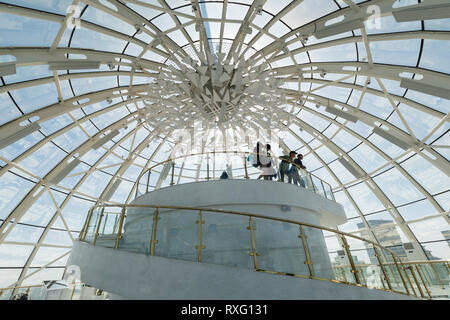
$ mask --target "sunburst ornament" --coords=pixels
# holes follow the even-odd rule
[[[187,56],[181,60],[173,59],[174,65],[170,65],[167,69],[161,70],[154,82],[149,84],[148,93],[144,101],[145,107],[142,111],[147,123],[155,128],[168,129],[176,129],[184,127],[191,121],[204,120],[219,127],[246,126],[247,122],[258,123],[268,129],[287,125],[289,114],[285,111],[286,98],[282,89],[283,82],[266,62],[261,62],[257,64],[251,60],[245,60],[243,56],[231,55],[220,52],[214,54],[208,53],[209,57],[205,60],[212,63],[200,62]]]

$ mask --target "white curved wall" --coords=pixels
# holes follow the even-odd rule
[[[274,181],[242,179],[227,179],[189,183],[162,188],[148,193],[137,198],[130,204],[145,204],[175,206],[220,208],[230,210],[240,211],[308,223],[317,224],[323,226],[335,227],[347,221],[343,206],[334,201],[329,200],[306,189],[290,184]],[[127,219],[127,223],[133,221],[133,213],[139,214],[139,210],[130,210]],[[288,211],[284,211],[282,207],[288,207]]]
[[[263,216],[281,218],[318,225],[333,225],[346,220],[342,206],[333,201],[328,200],[303,188],[289,184],[269,181],[247,180],[220,180],[183,184],[160,189],[151,192],[136,199],[132,204],[138,204],[218,208],[253,213]],[[203,212],[202,217],[203,223],[203,262],[246,268],[254,268],[248,254],[252,251],[250,233],[247,229],[249,222],[248,217],[230,214]],[[307,273],[307,266],[303,263],[306,259],[298,225],[263,219],[253,218],[256,251],[261,254],[258,267],[265,270],[280,270],[301,275]],[[198,253],[196,249],[198,233],[198,211],[173,209],[161,209],[156,234],[155,255],[196,262]],[[154,221],[154,208],[129,208],[124,226],[125,233],[120,245],[123,249],[128,248],[135,252],[150,252],[150,244]],[[308,248],[314,263],[313,267],[316,276],[329,279],[335,279],[322,230],[304,227],[304,231],[308,242]]]
[[[170,259],[95,246],[75,241],[68,265],[78,265],[81,270],[81,281],[97,288],[131,299],[149,299],[194,300],[198,299],[207,300],[275,300],[279,299],[288,300],[293,299],[344,300],[385,299],[390,300],[415,299],[409,296],[325,281],[269,274],[245,269]]]

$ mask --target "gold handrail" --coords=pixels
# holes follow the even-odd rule
[[[17,289],[26,289],[33,288],[42,287],[45,285],[41,284],[39,285],[32,285],[24,286],[14,287],[0,288],[0,291],[12,290]]]
[[[249,218],[249,224],[247,229],[250,230],[251,241],[251,251],[250,253],[253,257],[254,267],[255,271],[259,271],[278,274],[288,275],[306,278],[322,280],[372,288],[363,282],[357,273],[361,273],[364,276],[358,267],[367,265],[355,264],[352,259],[351,252],[345,237],[356,239],[372,245],[372,248],[378,248],[390,253],[394,259],[402,264],[412,264],[412,262],[402,262],[393,251],[379,244],[355,235],[325,227],[312,224],[274,217],[269,217],[252,213],[203,207],[170,206],[152,205],[123,204],[119,205],[97,205],[91,208],[91,212],[97,209],[106,214],[110,214],[125,215],[127,210],[131,208],[150,208],[155,209],[155,217],[152,219],[158,219],[160,215],[174,210],[187,210],[199,212],[199,228],[201,228],[202,217],[202,213],[209,212],[228,214],[239,216],[245,216]],[[279,272],[267,270],[263,270],[258,267],[257,250],[254,240],[254,228],[252,218],[256,218],[294,224],[298,225],[301,232],[299,237],[302,241],[306,256],[305,264],[308,264],[309,275],[288,274],[284,272]],[[303,233],[302,227],[306,227],[334,233],[342,238],[350,263],[350,267],[355,279],[355,283],[351,283],[346,280],[340,281],[333,279],[326,279],[315,276],[312,267],[312,262],[308,251],[308,247],[306,237],[302,237]],[[399,269],[401,279],[406,293],[401,291],[395,290],[392,287],[387,274],[383,267],[389,265],[394,265],[396,262],[384,262],[380,259],[378,259],[380,265],[372,264],[382,268],[384,277],[387,283],[389,288],[373,288],[376,289],[408,295],[411,295],[407,285]],[[150,254],[154,255],[156,243],[159,243],[156,239],[156,226],[157,220],[156,220],[152,227],[151,244],[151,250]],[[201,251],[204,247],[201,238],[201,229],[199,229],[198,242],[197,240],[198,260],[201,263]],[[107,208],[113,208],[122,209],[115,212],[106,212]],[[119,248],[119,240],[117,240],[115,250]],[[442,263],[447,261],[435,261],[431,263]],[[89,224],[85,223],[85,228],[89,228]],[[86,235],[85,229],[80,234]],[[96,223],[101,223],[100,218]],[[89,242],[84,239],[79,241]],[[332,269],[337,268],[332,264]],[[338,266],[343,269],[346,266]],[[390,276],[395,278],[394,273]],[[121,230],[118,234],[122,235]],[[428,263],[424,261],[420,263]],[[418,284],[417,279],[414,280]]]
[[[431,265],[433,264],[450,263],[450,260],[430,260],[428,261],[403,261],[401,262],[405,265],[425,264],[429,264]],[[378,264],[373,263],[369,263],[367,264],[355,264],[356,267],[367,266],[373,266]],[[395,265],[395,262],[383,262],[384,265]],[[351,265],[339,265],[339,267],[343,266],[344,267],[348,267]]]
[[[0,291],[12,290],[17,289],[23,289],[34,288],[43,287],[46,285],[42,284],[38,284],[36,285],[32,285],[12,287],[0,288]],[[75,282],[73,283],[69,283],[72,284],[82,284],[82,282]]]
[[[293,220],[274,217],[270,217],[262,215],[252,213],[211,208],[203,207],[170,206],[152,205],[123,204],[113,205],[115,204],[105,204],[103,205],[96,205],[91,208],[94,210],[97,208],[107,208],[112,207],[121,208],[125,207],[132,208],[144,208],[165,209],[186,210],[199,211],[199,210],[218,213],[231,214],[252,217],[278,221],[282,222],[291,223],[308,227],[320,229],[331,232],[354,238],[377,246],[395,255],[395,253],[389,249],[382,246],[374,242],[352,234],[330,228]],[[121,214],[121,212],[106,212],[112,214]]]
[[[154,165],[150,167],[138,176],[137,182],[133,187],[132,192],[134,192],[134,187],[137,195],[139,187],[140,182],[143,177],[148,173],[150,174],[154,168],[164,164],[172,162],[179,159],[196,156],[202,155],[231,154],[237,155],[239,154],[244,155],[244,166],[245,172],[247,171],[246,162],[246,156],[253,155],[259,155],[253,152],[241,151],[214,151],[212,152],[205,152],[193,153],[176,157],[171,158],[164,161],[159,162]],[[335,202],[334,192],[330,184],[312,173],[302,168],[296,164],[291,160],[282,158],[281,156],[268,156],[263,154],[259,154],[266,157],[283,161],[283,160],[289,162],[293,166],[297,167],[297,175],[299,170],[304,171],[307,175],[311,176],[311,181],[313,184],[313,192],[317,194],[321,194],[316,191],[316,187],[312,181],[312,176],[319,180],[322,184],[323,189],[325,197],[327,192],[325,189],[324,183],[328,186],[332,198]],[[209,176],[209,169],[206,180],[212,180]],[[172,169],[172,175],[174,174],[174,163]],[[243,177],[247,179],[247,173],[245,173]],[[175,184],[172,177],[171,185]],[[147,192],[148,190],[148,181],[147,183]]]

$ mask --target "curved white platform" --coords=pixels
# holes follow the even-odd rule
[[[156,190],[141,196],[130,204],[144,205],[215,208],[251,213],[270,218],[279,218],[318,225],[335,226],[346,221],[344,210],[341,205],[300,187],[289,184],[272,181],[243,180],[218,180],[177,185]],[[250,253],[251,249],[250,234],[248,230],[249,220],[246,216],[203,211],[203,262],[229,266],[253,269]],[[306,258],[299,237],[299,227],[295,224],[277,222],[273,220],[255,218],[253,221],[256,246],[256,252],[261,255],[259,259],[259,268],[267,270],[280,270],[291,273],[303,274],[307,272]],[[159,209],[159,221],[157,225],[155,255],[184,260],[197,261],[197,229],[198,211],[175,209]],[[124,225],[125,232],[119,248],[133,248],[134,252],[149,252],[154,220],[154,209],[148,208],[131,207],[127,211],[127,215]],[[304,228],[313,262],[316,276],[328,279],[335,279],[322,230],[312,228]]]
[[[224,180],[205,181],[182,184],[163,188],[150,192],[135,199],[131,204],[146,204],[168,206],[203,207],[216,208],[259,214],[263,216],[281,218],[335,228],[338,225],[344,224],[347,220],[343,206],[336,202],[325,198],[306,189],[290,184],[274,181],[242,179],[228,179]],[[130,210],[126,224],[133,223],[133,214],[139,215],[143,210]]]
[[[68,265],[78,265],[81,270],[80,280],[92,286],[128,299],[213,300],[298,300],[302,299],[315,300],[404,300],[415,300],[410,296],[338,283],[287,276],[269,274],[246,269],[192,262],[165,258],[95,246],[75,241]]]

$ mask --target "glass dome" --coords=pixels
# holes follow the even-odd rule
[[[189,93],[180,89],[180,81],[170,84],[178,100],[174,108],[160,100],[159,110],[150,116],[143,114],[152,95],[149,85],[166,77],[173,80],[177,73],[186,73],[193,59],[207,68],[221,61],[235,71],[240,60],[251,68],[271,71],[277,82],[274,94],[280,102],[259,108],[239,104],[238,112],[243,112],[228,128],[250,123],[262,125],[261,109],[273,116],[272,122],[280,139],[280,151],[293,150],[303,154],[307,169],[331,185],[337,201],[345,207],[348,223],[337,227],[341,231],[358,234],[401,253],[407,243],[416,248],[422,260],[450,260],[450,209],[449,125],[450,97],[450,18],[441,18],[435,6],[449,6],[448,1],[436,1],[432,4],[409,0],[354,1],[350,0],[242,0],[222,1],[146,0],[96,0],[82,1],[60,0],[2,0],[0,6],[0,193],[0,286],[40,284],[42,280],[61,279],[74,239],[78,237],[89,209],[100,202],[125,203],[133,200],[137,177],[152,165],[167,160],[177,143],[172,130],[189,128],[196,116],[175,121],[173,112],[187,116]],[[211,100],[215,95],[201,91]],[[254,97],[258,92],[254,90],[247,97]]]

